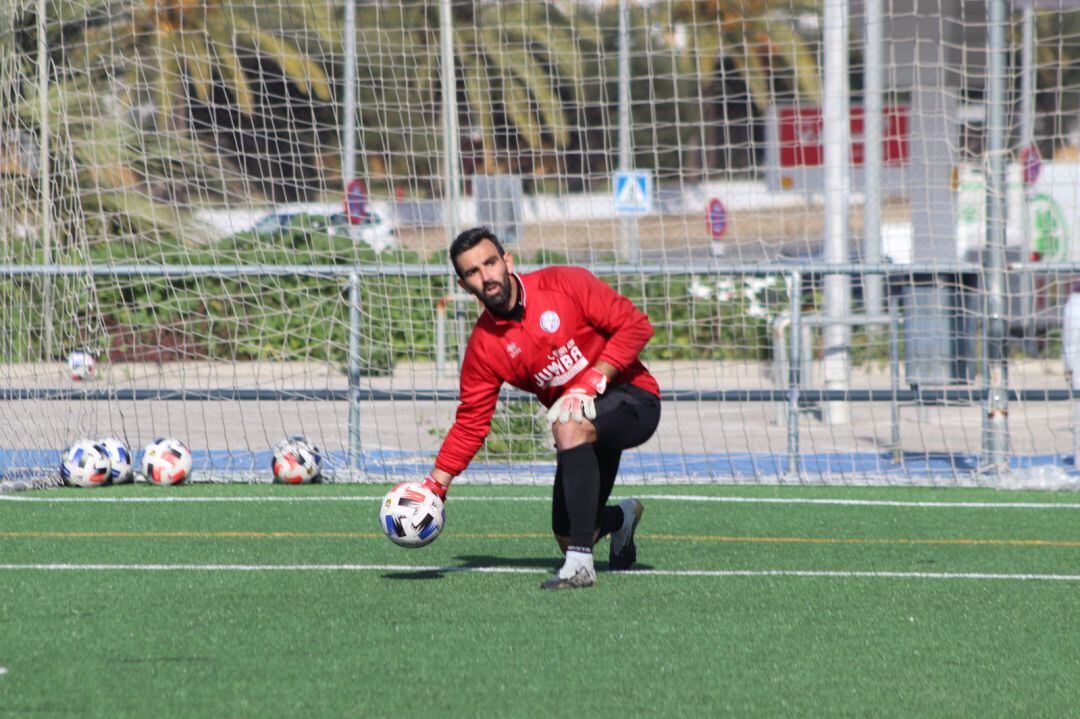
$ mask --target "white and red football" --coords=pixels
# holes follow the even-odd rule
[[[149,443],[144,449],[141,464],[142,471],[148,482],[160,485],[176,485],[188,480],[191,474],[193,461],[190,449],[180,440],[173,438],[158,438]]]
[[[281,441],[274,447],[271,468],[275,483],[300,484],[319,481],[322,467],[322,453],[318,447],[302,436],[291,436]]]

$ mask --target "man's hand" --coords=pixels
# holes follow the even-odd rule
[[[574,383],[569,386],[561,397],[552,405],[547,414],[548,421],[552,424],[556,422],[567,423],[572,419],[579,423],[586,419],[592,420],[596,418],[595,397],[602,394],[606,389],[608,379],[606,374],[595,367],[590,367],[583,372]]]
[[[423,482],[423,486],[437,496],[441,501],[446,502],[446,496],[449,486],[438,481],[433,476],[429,475]]]

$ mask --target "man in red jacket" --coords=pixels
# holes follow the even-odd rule
[[[563,567],[540,587],[552,589],[591,587],[597,582],[591,549],[598,538],[611,534],[609,569],[626,570],[637,560],[634,534],[644,508],[638,499],[627,499],[614,506],[607,506],[623,451],[649,440],[658,425],[660,413],[659,385],[637,357],[654,332],[648,318],[628,300],[582,267],[550,267],[523,275],[515,274],[513,260],[489,228],[479,227],[462,232],[452,243],[449,252],[462,288],[478,297],[485,307],[471,334],[461,368],[459,408],[425,485],[444,499],[451,480],[468,466],[488,434],[500,387],[504,382],[535,395],[547,407],[557,452],[552,511],[552,530],[566,558]]]

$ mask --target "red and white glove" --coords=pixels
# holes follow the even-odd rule
[[[441,483],[429,475],[423,482],[423,486],[437,496],[441,501],[446,502],[446,496],[449,486]]]
[[[595,398],[603,393],[606,389],[608,380],[606,375],[594,367],[588,367],[566,390],[550,408],[547,413],[547,419],[552,425],[556,422],[567,423],[571,419],[580,423],[585,419],[592,420],[596,419]]]

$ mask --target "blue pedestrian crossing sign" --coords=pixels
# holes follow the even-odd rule
[[[651,174],[646,171],[620,171],[615,173],[614,184],[615,208],[618,213],[647,213],[653,211],[653,191]]]

